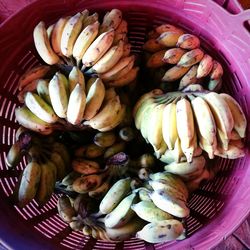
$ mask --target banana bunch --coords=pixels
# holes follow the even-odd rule
[[[33,89],[28,90],[24,88],[22,94],[24,101],[24,106],[15,109],[16,120],[23,126],[29,129],[42,134],[50,134],[55,130],[66,130],[83,129],[88,126],[101,131],[109,131],[121,123],[124,118],[127,109],[125,105],[121,103],[120,98],[113,88],[106,89],[100,78],[90,78],[86,84],[84,76],[82,72],[77,67],[73,67],[67,76],[58,71],[49,79],[40,78],[32,81]],[[31,79],[41,76],[41,71],[46,72],[42,67],[36,70]],[[23,80],[20,86],[24,87]]]
[[[128,23],[123,19],[121,10],[113,9],[105,14],[101,23],[98,13],[93,13],[92,16],[86,8],[83,12],[79,12],[72,16],[62,17],[46,29],[46,25],[43,21],[39,22],[34,29],[33,33],[34,43],[38,53],[45,63],[52,65],[57,64],[75,66],[91,75],[96,75],[101,78],[107,87],[121,87],[129,84],[135,81],[139,68],[134,66],[136,56],[130,55],[131,46],[128,42],[127,34],[128,32]]]
[[[231,159],[234,159],[245,156],[243,139],[245,138],[247,121],[242,109],[236,100],[228,94],[223,93],[219,94],[215,92],[196,92],[188,93],[174,92],[163,94],[161,90],[156,89],[143,95],[138,101],[134,108],[133,113],[135,121],[135,125],[140,131],[145,140],[153,146],[155,152],[155,156],[167,164],[166,168],[180,170],[179,166],[173,167],[177,164],[186,164],[194,167],[194,171],[198,170],[196,166],[205,164],[202,154],[204,150],[212,160],[215,156]]]
[[[28,162],[20,176],[14,192],[14,196],[20,206],[23,207],[29,203],[33,198],[41,205],[45,204],[49,199],[54,191],[55,183],[58,181],[63,179],[69,170],[70,162],[70,156],[65,146],[61,143],[55,141],[53,137],[42,137],[38,135],[35,135],[21,127],[18,130],[16,134],[16,142],[11,147],[6,157],[6,163],[10,168],[14,168],[19,162],[22,157],[26,155]]]
[[[167,90],[192,91],[202,91],[204,88],[211,91],[219,92],[222,85],[222,81],[223,69],[220,63],[214,59],[202,49],[200,47],[201,43],[198,37],[192,34],[185,33],[185,31],[175,26],[168,24],[163,24],[148,33],[148,41],[142,46],[145,51],[146,65],[150,70],[152,76],[156,83],[162,82],[162,87]]]

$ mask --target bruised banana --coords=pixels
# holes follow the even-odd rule
[[[173,219],[166,219],[168,220],[164,220],[147,224],[141,231],[137,232],[136,237],[137,238],[144,240],[150,243],[161,243],[175,240],[184,232],[184,228],[181,222],[177,220]]]
[[[63,31],[61,37],[61,51],[64,56],[68,57],[72,56],[73,52],[73,47],[77,38],[81,31],[83,22],[83,17],[81,13],[77,13],[77,14],[69,18],[66,23],[63,29]]]
[[[157,207],[156,207],[152,201],[146,201],[144,200],[131,206],[131,209],[134,210],[137,215],[144,220],[150,222],[155,222],[173,218],[173,216],[166,212],[165,212]]]
[[[215,149],[215,155],[219,156],[223,158],[230,159],[237,159],[245,156],[245,152],[243,148],[240,148],[230,144],[228,145],[228,149],[226,150],[220,147],[217,147],[216,151]]]
[[[209,75],[211,80],[220,79],[222,77],[223,73],[223,69],[220,63],[215,60],[213,60],[213,67]]]
[[[165,53],[162,59],[162,60],[164,63],[173,64],[177,64],[181,58],[186,52],[186,50],[179,48],[170,48],[172,49],[168,49]]]
[[[163,50],[156,52],[150,56],[150,57],[147,62],[146,66],[150,68],[157,68],[163,66],[166,62],[167,61],[163,60],[166,53],[166,50]]]
[[[109,181],[106,181],[104,182],[97,188],[96,189],[89,192],[88,195],[93,198],[98,199],[103,198],[103,197],[108,191],[110,189],[110,185]]]
[[[68,222],[68,223],[72,221],[75,214],[76,213],[74,209],[71,205],[69,197],[65,195],[64,195],[60,197],[59,198],[57,203],[57,207],[59,215],[62,219],[63,221]]]
[[[105,94],[105,87],[101,79],[99,78],[98,77],[94,83],[93,83],[89,89],[86,99],[86,107],[84,112],[83,119],[88,120],[92,119],[98,112],[103,102]]]
[[[72,91],[69,98],[66,116],[68,122],[69,122],[74,125],[80,124],[83,119],[83,115],[85,111],[86,103],[86,96],[84,91],[81,85],[80,84],[76,84],[76,85]]]
[[[84,54],[82,58],[83,67],[81,68],[83,69],[86,67],[90,67],[94,65],[108,50],[111,46],[114,38],[114,30],[112,29],[108,31],[103,33],[97,37]]]
[[[100,213],[104,214],[108,214],[114,210],[114,209],[128,193],[130,191],[130,187],[131,179],[129,178],[124,178],[126,179],[121,179],[119,180],[111,187],[102,200],[99,206],[99,209]]]
[[[179,66],[186,67],[190,67],[195,64],[201,61],[204,55],[204,53],[201,49],[197,48],[187,52],[183,55],[177,65]]]
[[[134,213],[134,212],[131,208],[132,205],[136,200],[137,193],[133,193],[123,199],[110,213],[105,216],[104,221],[106,227],[109,228],[115,228],[123,226],[133,217]]]
[[[45,23],[42,21],[38,23],[34,29],[33,33],[33,37],[35,46],[38,53],[45,63],[52,65],[57,63],[61,60],[60,59],[51,47],[47,32],[46,28],[45,27]]]
[[[19,124],[26,128],[39,133],[46,135],[51,134],[54,130],[52,125],[42,120],[32,113],[27,107],[23,106],[24,107],[16,108],[15,111],[15,117]]]
[[[94,138],[94,143],[100,147],[108,147],[112,146],[115,142],[116,140],[116,136],[114,132],[100,132],[96,134]]]
[[[25,168],[22,174],[21,180],[18,192],[18,198],[19,204],[22,208],[23,207],[29,203],[35,196],[37,192],[41,176],[41,167],[37,162],[33,161],[31,161]]]
[[[155,39],[150,39],[144,43],[143,48],[145,50],[149,52],[154,53],[161,50],[165,49],[165,46],[159,43],[159,41]]]
[[[39,118],[44,121],[48,123],[53,123],[57,122],[58,118],[57,116],[50,105],[45,102],[40,96],[35,93],[29,92],[27,92],[24,100],[26,105],[32,113],[33,113]]]
[[[83,29],[84,29],[88,26],[93,24],[98,21],[99,15],[99,14],[95,12],[96,13],[94,13],[91,15],[90,16],[88,12],[88,15],[84,18],[83,23]]]
[[[178,89],[181,90],[182,90],[186,87],[192,84],[196,84],[198,82],[197,73],[198,66],[197,65],[193,65],[188,72],[184,75],[180,81]]]
[[[118,27],[117,28],[116,30],[115,28],[115,32],[113,44],[117,44],[120,41],[125,41],[126,35],[127,37],[128,29],[128,25],[126,21],[124,20],[122,20]]]
[[[89,25],[81,31],[74,44],[73,49],[72,55],[76,60],[79,65],[80,62],[84,54],[95,39],[97,37],[99,28],[99,22],[97,21],[94,23]]]
[[[213,60],[211,56],[207,54],[206,53],[200,62],[197,70],[197,74],[196,77],[199,78],[206,77],[211,71],[213,67]]]

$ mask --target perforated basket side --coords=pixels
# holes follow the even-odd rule
[[[61,249],[65,247],[75,249],[167,249],[194,249],[206,249],[215,245],[235,229],[248,213],[250,201],[248,180],[250,176],[249,161],[249,151],[245,158],[237,161],[218,160],[214,162],[221,170],[214,180],[201,188],[190,199],[191,216],[187,219],[188,234],[189,238],[182,242],[152,245],[136,239],[132,239],[118,244],[111,244],[85,237],[79,232],[72,232],[66,224],[59,219],[55,206],[57,198],[55,194],[47,205],[40,209],[34,201],[23,209],[19,208],[12,203],[11,197],[18,175],[25,165],[25,159],[18,167],[16,171],[8,171],[4,163],[5,155],[14,138],[15,131],[18,126],[14,117],[14,108],[19,105],[16,96],[18,79],[27,69],[42,63],[33,46],[32,33],[35,24],[41,19],[50,24],[62,15],[66,15],[87,8],[91,10],[100,12],[116,7],[124,11],[125,16],[129,23],[129,38],[133,46],[133,52],[140,54],[142,45],[145,40],[145,34],[155,25],[166,22],[171,22],[177,24],[191,32],[200,36],[206,49],[212,53],[222,62],[226,72],[224,81],[228,84],[223,89],[235,96],[242,106],[248,117],[248,122],[250,117],[248,110],[250,99],[249,92],[250,84],[248,79],[249,69],[249,45],[250,40],[248,32],[243,29],[243,22],[249,18],[249,12],[244,12],[235,16],[229,14],[215,3],[203,0],[195,1],[188,0],[164,1],[152,1],[148,0],[140,1],[125,0],[119,1],[99,1],[95,0],[77,1],[52,1],[45,0],[35,2],[7,21],[0,28],[0,32],[3,38],[0,42],[0,57],[4,63],[0,69],[0,78],[3,83],[0,87],[0,132],[2,136],[1,142],[0,167],[0,197],[4,200],[0,214],[0,219],[3,225],[0,229],[0,234],[6,243],[15,249],[27,249],[27,245],[34,249]],[[249,127],[247,141],[249,146]]]

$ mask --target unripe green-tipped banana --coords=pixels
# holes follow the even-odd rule
[[[130,190],[130,185],[131,179],[129,178],[124,178],[126,179],[121,179],[114,184],[107,193],[102,200],[100,204],[99,209],[102,214],[107,214],[111,212],[120,202],[128,193]]]
[[[37,162],[33,161],[31,161],[25,168],[22,174],[22,176],[18,192],[18,197],[19,205],[23,207],[24,206],[28,204],[35,196],[37,192],[41,176],[41,167]]]
[[[78,36],[81,31],[83,23],[83,17],[81,13],[77,13],[77,14],[71,17],[66,23],[63,29],[62,35],[61,38],[61,50],[62,54],[68,57],[72,56],[73,52],[73,47]]]
[[[70,72],[69,75],[68,79],[69,85],[69,93],[71,93],[75,87],[77,83],[78,84],[81,85],[81,86],[84,92],[85,90],[85,79],[83,74],[78,67],[74,66]]]
[[[104,219],[105,226],[109,228],[115,228],[120,227],[124,225],[131,219],[134,214],[134,212],[131,208],[132,205],[136,200],[137,193],[133,193],[123,199],[114,209],[113,211],[106,215],[106,216]]]
[[[76,84],[76,85],[72,91],[69,98],[67,110],[67,121],[74,125],[80,124],[83,119],[84,111],[85,113],[86,101],[86,96],[84,91],[81,85],[80,84]]]
[[[163,190],[156,190],[158,191],[153,191],[150,195],[150,197],[155,205],[159,208],[168,213],[175,216],[180,218],[184,218],[188,216],[190,211],[189,210],[189,209],[184,201],[177,199],[172,196],[168,194]]]
[[[47,135],[52,133],[54,129],[53,129],[52,125],[42,120],[32,113],[27,107],[23,106],[24,107],[16,108],[15,111],[15,117],[19,124],[26,128],[31,130],[42,134]]]
[[[51,101],[50,99],[48,85],[49,85],[49,81],[44,79],[38,79],[37,81],[37,85],[36,89],[39,96],[50,105],[51,105]]]
[[[60,73],[56,73],[50,81],[49,84],[49,93],[53,109],[57,115],[61,118],[66,118],[67,116],[68,100],[68,96],[66,87],[63,79],[62,78]]]
[[[173,216],[166,212],[162,210],[155,206],[153,202],[149,200],[150,201],[140,201],[140,202],[135,204],[131,207],[139,217],[146,221],[151,222],[155,222],[173,218]]]
[[[61,60],[60,59],[56,54],[51,47],[47,32],[46,28],[45,27],[45,23],[42,21],[38,23],[34,29],[33,33],[33,37],[36,49],[40,56],[47,64],[52,65],[57,63]]]
[[[101,79],[99,78],[96,79],[96,80],[91,86],[88,92],[86,99],[86,107],[84,112],[83,119],[88,120],[92,119],[98,112],[103,102],[105,94],[105,87]]]
[[[171,220],[165,220],[157,222],[150,223],[145,226],[141,231],[137,232],[136,237],[144,240],[151,243],[161,243],[169,241],[175,240],[183,233],[184,229],[183,225],[180,221],[173,219],[169,219]]]
[[[42,120],[49,123],[55,123],[58,119],[57,115],[56,115],[51,106],[44,101],[40,96],[36,94],[31,92],[27,92],[24,100],[26,105],[32,113],[33,113]]]

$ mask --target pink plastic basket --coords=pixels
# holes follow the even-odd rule
[[[19,104],[16,97],[18,79],[28,69],[42,63],[34,48],[32,37],[33,28],[40,20],[44,20],[48,24],[52,23],[61,16],[87,8],[92,11],[102,12],[112,8],[118,8],[122,10],[129,24],[129,39],[133,46],[133,52],[140,55],[141,47],[145,40],[145,34],[154,26],[166,22],[176,24],[197,35],[201,38],[205,49],[213,53],[214,57],[221,61],[226,72],[224,79],[224,90],[234,96],[241,105],[250,123],[250,114],[248,108],[250,104],[250,35],[243,25],[250,17],[250,11],[231,11],[238,14],[234,16],[214,2],[206,0],[142,0],[109,0],[105,1],[93,0],[40,0],[33,3],[3,23],[0,27],[0,57],[1,61],[0,74],[1,83],[0,88],[0,132],[1,136],[0,169],[0,197],[1,201],[0,219],[1,223],[0,232],[0,238],[6,246],[15,249],[62,249],[66,248],[79,249],[137,249],[210,249],[232,233],[246,217],[250,210],[250,155],[248,151],[246,157],[239,160],[217,160],[211,164],[217,164],[220,170],[214,181],[208,183],[193,194],[189,202],[191,214],[187,221],[187,229],[188,238],[183,241],[152,245],[136,239],[132,239],[118,244],[113,244],[85,237],[79,232],[72,232],[58,216],[56,207],[57,195],[53,196],[49,202],[40,209],[35,201],[21,209],[14,205],[10,197],[20,172],[25,167],[25,158],[18,166],[16,170],[8,170],[4,162],[6,153],[13,142],[18,125],[15,120],[14,110]],[[249,127],[248,127],[246,143],[250,145]]]

